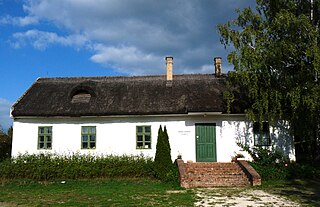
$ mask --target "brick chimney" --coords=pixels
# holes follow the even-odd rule
[[[214,58],[215,74],[216,78],[220,78],[222,75],[222,58],[220,57],[216,57]]]
[[[166,80],[168,81],[172,81],[173,79],[173,58],[172,56],[168,56],[164,59],[166,60]]]

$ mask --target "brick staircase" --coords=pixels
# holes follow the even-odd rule
[[[181,160],[177,162],[179,168],[180,176],[180,182],[182,187],[190,188],[203,187],[224,187],[247,186],[253,184],[250,179],[250,175],[244,170],[242,165],[237,162],[236,163],[232,162],[228,163],[206,162],[199,162],[193,163],[191,162],[185,163]]]

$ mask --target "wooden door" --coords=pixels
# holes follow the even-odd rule
[[[216,150],[216,125],[214,124],[208,123],[210,124],[196,124],[196,134],[195,132],[196,138],[196,161],[199,162],[215,162],[217,161]]]

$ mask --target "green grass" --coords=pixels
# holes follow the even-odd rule
[[[9,180],[0,182],[0,206],[94,206],[190,206],[194,206],[194,203],[197,199],[195,193],[198,191],[192,190],[186,190],[176,186],[149,179],[109,179],[77,180],[68,180],[61,184],[61,180],[53,181],[38,182],[30,180]],[[320,180],[294,180],[290,181],[272,181],[264,182],[262,186],[252,188],[259,189],[274,194],[283,196],[293,201],[300,203],[304,206],[320,206]],[[222,188],[216,189],[212,195],[231,197],[251,188]]]
[[[96,179],[94,180],[67,180],[63,185],[61,181],[51,182],[43,182],[41,183],[33,181],[12,181],[0,184],[0,206],[75,206],[160,206],[192,206],[195,199],[194,191],[188,190],[184,190],[178,187],[152,180],[132,179]]]
[[[314,180],[290,180],[272,181],[264,182],[262,186],[256,187],[270,193],[280,195],[288,198],[293,201],[295,201],[303,205],[304,206],[312,206],[316,207],[320,206],[320,180]]]

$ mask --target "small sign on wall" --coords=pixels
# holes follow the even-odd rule
[[[179,134],[182,135],[188,135],[192,132],[191,131],[183,130],[182,131],[178,131]]]

